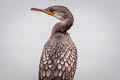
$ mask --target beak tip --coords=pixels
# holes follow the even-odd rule
[[[30,9],[31,11],[35,9],[33,8]]]
[[[44,10],[36,8],[31,8],[32,11],[37,11],[44,12]]]

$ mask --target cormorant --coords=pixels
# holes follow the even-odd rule
[[[72,14],[69,9],[65,7],[60,5],[55,5],[57,6],[51,6],[45,9],[31,8],[31,10],[36,11],[38,11],[43,12],[47,14],[55,17],[61,21],[57,23],[56,23],[52,29],[52,31],[51,35],[49,39],[46,43],[43,49],[40,61],[39,70],[39,80],[73,80],[75,74],[77,63],[77,50],[75,45],[71,38],[69,33],[67,32],[71,27],[73,25],[74,19]]]

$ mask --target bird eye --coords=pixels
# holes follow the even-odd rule
[[[52,12],[55,11],[55,10],[51,8],[52,9],[48,9]]]

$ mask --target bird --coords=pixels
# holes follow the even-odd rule
[[[71,12],[67,7],[60,5],[53,5],[55,6],[51,6],[44,9],[36,8],[31,8],[32,11],[39,11],[47,14],[51,16],[55,17],[59,20],[53,27],[51,31],[51,33],[50,37],[46,43],[45,44],[41,55],[39,67],[39,72],[38,77],[39,75],[39,80],[73,80],[76,71],[77,63],[77,49],[75,43],[73,42],[71,36],[70,38],[70,33],[66,32],[72,27],[74,20],[74,18]]]

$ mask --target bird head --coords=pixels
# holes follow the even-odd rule
[[[55,17],[61,21],[65,20],[65,19],[73,17],[71,13],[68,9],[69,8],[67,8],[63,6],[58,5],[56,6],[51,6],[45,9],[33,8],[30,9],[33,11],[39,11],[47,14]]]

